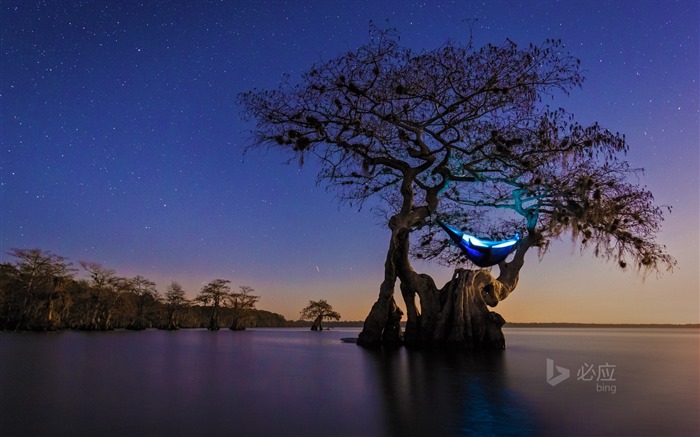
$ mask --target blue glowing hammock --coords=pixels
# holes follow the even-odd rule
[[[495,265],[506,259],[507,256],[514,250],[519,239],[519,234],[517,234],[511,239],[500,241],[483,240],[473,236],[464,233],[438,220],[437,223],[446,231],[453,241],[476,266],[483,267],[487,267]]]

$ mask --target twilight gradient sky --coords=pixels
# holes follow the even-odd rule
[[[357,211],[337,204],[334,195],[315,185],[316,165],[286,165],[287,156],[274,152],[241,153],[249,134],[235,101],[238,93],[253,88],[275,88],[286,73],[293,79],[315,62],[331,58],[367,42],[369,20],[399,29],[402,43],[418,50],[435,48],[448,39],[464,40],[469,36],[467,20],[477,19],[473,35],[477,45],[509,39],[523,45],[559,37],[582,62],[588,78],[583,88],[559,102],[583,123],[596,122],[626,134],[631,147],[627,160],[647,170],[639,182],[654,191],[658,203],[673,206],[659,239],[679,261],[675,272],[644,278],[580,252],[565,238],[541,261],[531,253],[517,290],[497,308],[509,322],[700,323],[699,58],[700,5],[697,0],[539,1],[455,1],[433,2],[375,1],[247,1],[212,2],[0,1],[0,261],[8,261],[10,248],[41,248],[77,260],[97,261],[125,276],[143,275],[157,282],[161,293],[172,279],[181,282],[191,297],[207,282],[219,277],[253,287],[261,297],[258,307],[295,319],[308,300],[326,298],[346,320],[364,319],[378,293],[389,234],[370,210]],[[443,284],[452,271],[433,265],[416,264]]]

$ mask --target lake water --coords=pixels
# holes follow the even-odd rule
[[[500,353],[428,353],[402,349],[395,351],[370,351],[339,341],[344,337],[356,337],[360,330],[337,329],[320,333],[301,329],[264,329],[241,332],[200,330],[90,333],[0,333],[0,435],[90,435],[159,435],[254,436],[419,435],[436,436],[469,435],[616,435],[653,436],[700,435],[699,331],[690,329],[537,329],[506,328],[507,350]]]

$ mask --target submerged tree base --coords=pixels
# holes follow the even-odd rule
[[[373,306],[371,311],[364,323],[363,329],[357,340],[358,345],[369,348],[388,347],[396,347],[400,346],[404,343],[400,323],[403,313],[397,305],[392,297],[389,299],[384,299],[380,298]]]
[[[437,289],[431,278],[420,274],[422,281],[415,281],[411,286],[401,283],[401,289],[408,308],[408,321],[402,334],[399,323],[402,313],[392,298],[383,301],[381,297],[374,305],[365,322],[363,330],[358,338],[357,344],[364,347],[394,347],[401,344],[411,347],[432,347],[499,350],[505,348],[505,339],[502,331],[505,321],[498,313],[489,310],[487,306],[495,306],[498,301],[495,290],[500,285],[487,270],[470,270],[456,269],[452,279],[441,289]],[[422,315],[414,305],[415,293],[421,297]]]
[[[315,319],[310,329],[313,331],[321,331],[323,330],[322,323],[322,319],[323,315],[319,314]]]

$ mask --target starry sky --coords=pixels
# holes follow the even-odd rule
[[[521,45],[557,38],[581,61],[587,78],[583,88],[556,102],[585,123],[599,122],[606,127],[626,134],[630,146],[627,161],[646,170],[638,182],[652,190],[658,203],[673,207],[658,238],[679,261],[675,272],[642,277],[581,252],[565,237],[540,261],[536,253],[529,254],[518,288],[497,310],[512,322],[700,323],[699,64],[700,5],[696,0],[542,1],[269,1],[261,0],[169,2],[149,1],[0,1],[0,261],[10,261],[10,248],[41,248],[71,259],[98,262],[124,276],[144,275],[157,283],[161,293],[173,279],[181,283],[192,298],[203,284],[219,277],[253,287],[261,297],[258,307],[295,319],[308,300],[327,299],[345,320],[363,320],[378,295],[389,234],[371,210],[358,211],[339,204],[333,193],[315,184],[316,167],[312,161],[301,166],[279,151],[243,151],[250,138],[250,126],[243,121],[235,96],[252,88],[275,88],[287,74],[293,82],[316,61],[329,60],[368,41],[369,21],[399,29],[402,44],[418,50],[434,49],[449,39],[467,41],[471,25],[475,44],[502,43],[507,37]],[[440,284],[450,279],[450,269],[418,262],[415,269],[432,274]]]

